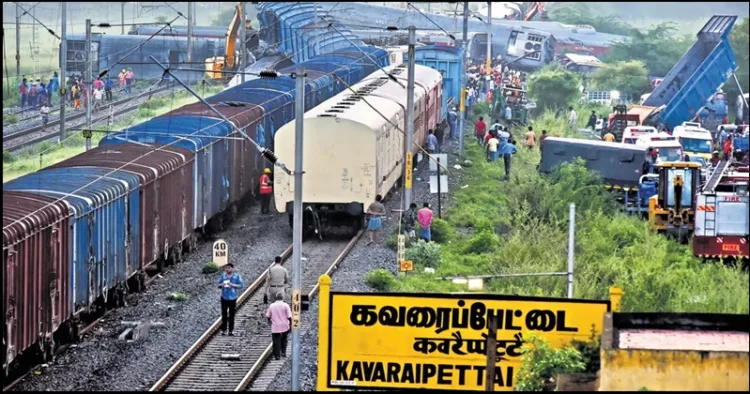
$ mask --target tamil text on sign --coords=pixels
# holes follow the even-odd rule
[[[575,339],[587,341],[592,331],[601,334],[604,315],[610,308],[610,301],[580,300],[471,294],[380,294],[331,292],[328,319],[328,333],[321,331],[320,335],[328,335],[326,352],[321,349],[320,365],[326,364],[326,389],[345,388],[396,389],[438,389],[485,390],[486,348],[489,316],[498,316],[496,364],[495,369],[495,390],[512,390],[521,364],[521,349],[525,337],[534,332],[544,337],[555,347],[560,347]]]

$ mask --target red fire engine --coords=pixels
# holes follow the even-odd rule
[[[748,192],[748,167],[734,167],[727,161],[723,161],[712,171],[697,198],[693,244],[693,251],[696,256],[704,258],[737,258],[746,259],[750,258],[750,240],[748,236],[749,228],[748,211],[750,206]]]

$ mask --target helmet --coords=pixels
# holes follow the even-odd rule
[[[269,168],[265,168],[264,171],[265,174],[271,174],[271,170]]]
[[[124,69],[123,68],[122,73],[126,73],[126,69]]]
[[[717,151],[713,151],[713,154],[717,155],[720,153]]]

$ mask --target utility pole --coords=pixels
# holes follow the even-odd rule
[[[60,141],[65,140],[65,112],[67,91],[66,78],[67,54],[67,41],[66,37],[67,31],[67,10],[66,3],[64,0],[61,4],[62,23],[61,21],[61,42],[60,53],[61,65],[60,63],[61,72],[59,76],[60,108]]]
[[[86,61],[86,73],[84,86],[87,90],[86,101],[86,129],[84,132],[84,137],[86,137],[86,150],[90,150],[91,146],[92,114],[93,75],[92,58],[92,35],[91,20],[86,18],[86,53],[85,57]]]
[[[568,264],[567,287],[567,297],[572,300],[573,297],[573,277],[574,273],[575,235],[575,203],[569,203],[569,239]]]
[[[246,16],[246,2],[240,2],[240,8],[241,10],[240,14],[239,39],[240,43],[239,50],[239,67],[241,72],[240,77],[241,83],[245,83],[245,75],[244,73],[247,65],[246,64],[247,59],[245,47],[246,37],[246,30],[245,26]]]
[[[465,68],[468,51],[468,26],[469,4],[465,1],[463,4],[463,35],[462,44],[464,52],[464,55],[461,60],[463,62],[461,67],[464,71],[461,77],[461,88],[460,93],[461,105],[459,117],[459,125],[458,129],[459,137],[459,155],[463,154],[466,111],[465,103],[467,80],[467,76]]]
[[[16,77],[20,79],[20,23],[21,13],[20,4],[16,3],[16,59]]]
[[[404,150],[406,159],[404,169],[404,210],[408,209],[412,201],[412,171],[413,167],[412,152],[414,125],[414,106],[415,62],[416,29],[413,25],[408,28],[408,60],[407,103],[407,126],[404,144]]]
[[[193,8],[192,6],[193,2],[188,2],[188,16],[187,45],[187,56],[188,68],[192,68],[192,57],[193,35]]]
[[[487,54],[486,67],[487,75],[491,75],[490,71],[491,65],[491,57],[492,29],[492,2],[488,2],[488,13],[487,18],[488,16],[487,25]],[[489,84],[487,84],[488,90],[489,88]]]
[[[300,391],[300,360],[301,356],[300,339],[301,286],[301,260],[302,228],[303,220],[302,216],[303,178],[303,131],[305,86],[305,69],[298,66],[296,70],[295,105],[295,143],[294,196],[293,231],[293,268],[292,317],[292,374],[291,391]]]
[[[121,2],[121,34],[124,35],[125,33],[125,6],[126,2]]]

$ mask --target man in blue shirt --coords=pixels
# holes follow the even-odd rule
[[[427,131],[429,132],[426,142],[426,149],[430,155],[437,153],[438,145],[438,141],[432,129],[431,129]]]
[[[112,79],[108,76],[107,76],[105,81],[104,82],[105,97],[105,101],[111,101],[113,100],[112,91],[113,83]]]
[[[511,168],[511,155],[517,153],[517,149],[515,145],[510,141],[504,143],[501,143],[499,153],[503,156],[505,172],[505,181],[509,180]]]
[[[228,324],[229,336],[233,336],[234,321],[236,308],[236,302],[239,295],[237,291],[245,286],[239,274],[234,272],[233,264],[227,263],[224,267],[225,272],[221,276],[217,282],[217,286],[222,289],[221,300],[221,335],[226,335],[227,326]]]

